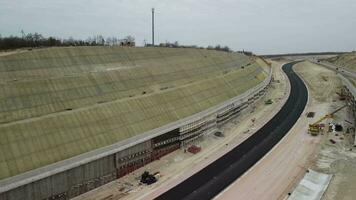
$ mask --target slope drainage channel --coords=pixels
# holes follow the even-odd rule
[[[291,92],[287,101],[280,111],[266,124],[259,130],[238,146],[200,171],[179,184],[165,193],[156,198],[158,200],[176,200],[180,199],[193,200],[198,200],[212,199],[249,169],[265,155],[284,137],[296,122],[302,113],[306,105],[308,97],[307,89],[303,82],[294,72],[292,66],[298,62],[294,62],[283,65],[283,70],[288,76],[291,86]]]

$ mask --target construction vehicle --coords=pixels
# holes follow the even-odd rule
[[[326,119],[329,118],[333,118],[334,114],[341,110],[342,109],[348,105],[345,105],[337,109],[331,113],[328,114],[324,116],[314,123],[313,124],[309,124],[309,126],[308,133],[312,135],[312,136],[316,136],[319,135],[321,126],[320,122],[321,122]]]
[[[265,101],[265,105],[269,105],[273,103],[274,102],[270,99],[269,99]]]
[[[158,181],[157,180],[157,179],[155,175],[153,174],[151,174],[147,171],[146,171],[141,175],[141,179],[140,182],[145,184],[150,185]]]

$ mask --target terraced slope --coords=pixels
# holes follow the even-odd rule
[[[233,55],[220,52],[189,49],[110,48],[106,47],[82,47],[78,48],[57,48],[25,53],[0,58],[0,80],[4,82],[0,86],[1,90],[0,99],[0,123],[40,116],[48,114],[95,104],[149,93],[190,83],[198,80],[215,76],[223,71],[227,72],[237,66],[243,66],[249,62],[249,58],[239,55]]]
[[[267,72],[260,66],[264,63],[239,54],[193,49],[140,48],[98,47],[76,47],[74,48],[59,48],[47,49],[0,57],[0,75],[1,79],[0,110],[0,179],[9,177],[121,141],[150,130],[189,116],[225,101],[242,93],[255,86],[266,78]]]
[[[343,54],[332,58],[326,60],[338,66],[347,68],[351,70],[356,72],[356,52],[352,52],[352,53]]]

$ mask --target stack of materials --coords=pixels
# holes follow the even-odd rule
[[[188,152],[195,154],[201,151],[201,147],[198,147],[194,145],[193,145],[188,148]]]

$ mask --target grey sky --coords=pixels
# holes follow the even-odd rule
[[[279,53],[325,51],[347,51],[356,50],[356,0],[218,0],[92,0],[61,0],[56,1],[44,0],[0,0],[0,32],[3,36],[12,34],[19,35],[22,28],[25,32],[39,32],[46,36],[69,37],[80,38],[84,39],[90,36],[100,34],[107,36],[120,36],[133,35],[140,45],[146,38],[149,42],[151,37],[150,24],[151,6],[156,8],[156,42],[173,41],[178,41],[182,44],[194,44],[202,46],[220,44],[229,46],[236,50],[244,49],[263,54],[268,53]]]

